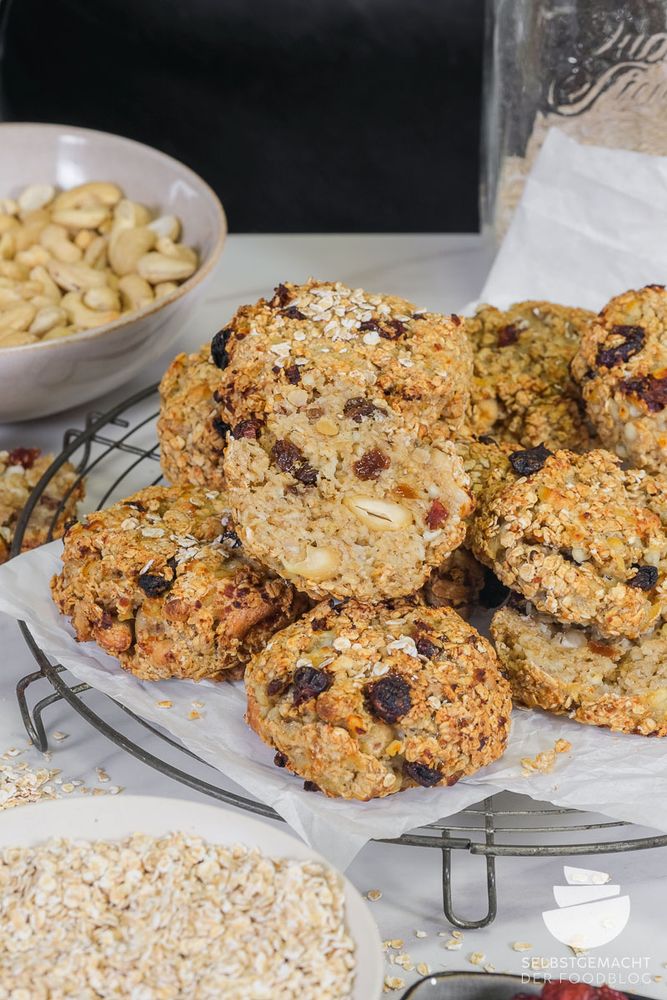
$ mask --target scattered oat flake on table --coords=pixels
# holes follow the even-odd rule
[[[568,752],[571,750],[571,745],[568,740],[561,739],[556,740],[553,748],[539,753],[533,758],[525,757],[521,759],[521,764],[523,771],[523,775],[527,776],[536,772],[543,773],[551,773],[555,766],[557,754]]]
[[[157,702],[156,703],[157,707],[167,709],[173,707],[173,702],[170,700],[162,700]]]
[[[109,781],[110,777],[108,773],[101,767],[97,767],[96,770],[97,778],[100,783],[104,783]]]
[[[382,897],[382,891],[378,889],[370,889],[366,894],[366,899],[373,902],[380,900]]]
[[[427,937],[428,936],[426,931],[420,930],[415,930],[415,937],[422,939]]]
[[[205,707],[205,703],[201,701],[197,700],[193,700],[191,703],[192,707],[196,709],[204,708]]]
[[[512,943],[512,949],[517,952],[522,952],[532,950],[533,945],[527,942],[517,941]]]
[[[416,965],[416,970],[420,976],[426,976],[430,975],[431,970],[429,965],[423,962]]]
[[[473,952],[468,956],[468,960],[470,964],[477,965],[482,965],[485,961],[485,957],[484,953],[478,952]]]
[[[63,741],[69,738],[69,734],[58,730],[57,730],[52,733],[53,739],[59,742]]]
[[[453,937],[445,941],[444,945],[447,950],[460,950],[464,943],[460,940]]]
[[[405,986],[405,980],[400,977],[398,977],[387,975],[384,981],[384,992],[388,992],[401,989]]]
[[[201,714],[197,711],[195,710],[191,710],[188,714],[187,718],[189,719],[187,720],[196,720],[201,718]]]

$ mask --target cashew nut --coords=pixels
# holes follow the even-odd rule
[[[67,318],[65,312],[57,306],[50,305],[38,310],[29,328],[29,333],[39,337],[56,327],[65,323]]]
[[[15,260],[19,263],[24,265],[30,268],[47,265],[51,260],[51,253],[38,243],[35,243],[30,247],[15,254]]]
[[[40,235],[40,244],[44,248],[60,261],[67,263],[77,262],[81,260],[82,256],[82,250],[70,240],[66,229],[59,225],[53,224],[49,224],[42,231]]]
[[[85,264],[96,269],[102,269],[106,266],[107,260],[107,249],[108,241],[107,237],[101,235],[93,237],[85,249],[83,259]]]
[[[114,321],[119,318],[119,310],[111,310],[104,312],[89,309],[82,300],[81,295],[74,292],[68,292],[63,298],[61,304],[72,324],[82,329],[91,329]]]
[[[143,256],[155,246],[156,240],[155,233],[145,226],[131,228],[123,228],[111,234],[109,242],[109,261],[113,270],[120,276],[136,272],[139,261]]]
[[[123,192],[115,183],[100,181],[94,181],[82,184],[62,192],[55,199],[53,205],[54,211],[85,208],[98,206],[113,207],[123,198]]]
[[[20,224],[14,216],[0,213],[0,236],[11,231],[19,228]]]
[[[138,262],[137,269],[140,276],[144,278],[152,284],[157,284],[169,281],[179,281],[187,278],[194,273],[197,266],[195,262],[180,259],[176,257],[169,257],[157,251],[152,251],[141,257]]]
[[[154,287],[155,298],[158,299],[168,296],[178,288],[177,282],[172,281],[171,281],[157,283]]]
[[[176,244],[170,237],[162,237],[157,240],[156,249],[165,256],[175,258],[183,261],[187,261],[197,265],[198,259],[196,252],[191,248],[181,244]]]
[[[27,279],[29,275],[29,269],[14,260],[0,260],[0,277],[5,277],[14,280],[21,281]]]
[[[124,309],[131,310],[135,310],[140,309],[151,303],[154,299],[153,289],[148,282],[137,274],[128,274],[121,277],[118,284]],[[157,298],[157,286],[154,293]]]
[[[11,306],[2,311],[2,328],[15,331],[26,331],[32,323],[36,313],[36,309],[29,303],[22,303]]]
[[[49,213],[46,209],[40,209],[23,217],[22,222],[14,231],[17,252],[27,249],[38,242],[43,228],[51,222],[51,217]]]
[[[47,270],[41,266],[37,266],[32,269],[29,274],[29,279],[40,284],[40,294],[50,299],[55,303],[59,303],[62,297],[62,293],[58,286],[53,280]]]
[[[147,225],[151,220],[150,212],[141,204],[133,202],[128,199],[122,199],[116,206],[114,212],[111,230],[114,233],[123,228],[134,228]]]
[[[53,211],[52,216],[53,222],[72,230],[89,229],[97,229],[108,217],[108,209],[103,205],[92,205],[88,207],[62,209]]]
[[[46,340],[60,339],[62,337],[68,336],[78,331],[73,325],[62,325],[53,328],[46,333],[41,339]]]
[[[16,244],[14,235],[10,232],[6,232],[0,236],[0,259],[4,261],[9,261],[14,257],[16,250]]]
[[[4,215],[13,216],[18,214],[18,205],[16,201],[10,198],[0,198],[0,215]]]
[[[32,184],[25,188],[22,193],[18,196],[17,203],[19,211],[23,215],[33,212],[46,206],[52,201],[55,195],[55,188],[49,184]]]
[[[180,234],[180,222],[174,215],[165,215],[157,218],[148,224],[148,228],[155,233],[157,238],[167,237],[173,241],[177,240]]]
[[[58,286],[70,292],[75,292],[103,286],[107,284],[105,274],[84,264],[78,263],[66,264],[52,259],[47,266],[48,273]]]
[[[0,287],[0,311],[13,307],[15,304],[23,302],[23,297],[17,289],[12,287]]]
[[[118,293],[114,290],[107,286],[97,288],[91,288],[84,293],[82,299],[85,306],[98,312],[113,311],[120,311],[120,299]]]
[[[340,563],[340,557],[337,551],[331,546],[315,546],[307,545],[305,557],[299,561],[291,562],[283,560],[284,573],[289,577],[298,575],[313,581],[320,581],[332,576],[336,571]]]
[[[348,496],[343,499],[344,505],[364,523],[369,527],[376,530],[401,530],[413,522],[411,511],[397,503],[377,498],[361,496]]]
[[[12,330],[4,327],[0,327],[0,348],[11,347],[31,343],[36,343],[39,338],[26,332]]]

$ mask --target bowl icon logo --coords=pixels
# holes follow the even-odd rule
[[[620,935],[628,921],[630,913],[630,898],[626,895],[620,896],[620,885],[610,884],[610,877],[607,873],[565,866],[564,874],[567,885],[555,885],[553,891],[558,908],[542,912],[542,916],[547,929],[556,940],[573,948],[588,949],[606,945]]]

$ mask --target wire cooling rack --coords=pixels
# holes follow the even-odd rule
[[[464,930],[487,927],[497,916],[496,858],[506,857],[528,858],[609,854],[650,849],[667,846],[667,835],[658,835],[621,822],[534,802],[526,797],[505,793],[488,798],[456,816],[418,829],[385,843],[435,850],[440,855],[443,910],[449,923]],[[17,697],[24,725],[33,744],[43,752],[49,747],[42,714],[54,703],[63,701],[114,744],[161,773],[215,799],[268,818],[281,819],[276,812],[265,804],[222,786],[219,772],[168,734],[106,696],[77,681],[60,665],[51,661],[37,643],[25,623],[19,625],[38,669],[22,678],[17,685]],[[35,504],[58,469],[68,460],[76,465],[78,477],[70,488],[70,493],[85,475],[88,509],[106,506],[147,485],[160,482],[159,453],[155,430],[158,406],[157,386],[151,386],[105,413],[88,415],[84,430],[67,430],[62,451],[37,484],[18,522],[11,555],[18,553]],[[454,852],[466,852],[484,860],[486,900],[478,917],[462,917],[457,911],[453,901],[452,874]],[[39,699],[35,701],[27,693],[34,684],[40,687]],[[65,496],[52,518],[52,528],[66,502]],[[50,684],[50,693],[43,695],[43,680]]]

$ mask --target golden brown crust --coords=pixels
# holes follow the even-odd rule
[[[31,492],[53,461],[53,455],[41,455],[39,449],[19,447],[10,452],[0,450],[0,564],[8,559],[18,519],[29,498]],[[67,522],[76,518],[77,503],[85,496],[84,480],[77,481],[77,472],[70,463],[66,462],[59,468],[42,493],[32,513],[23,537],[22,552],[46,543],[50,538],[61,538]]]
[[[472,523],[471,542],[476,556],[492,568],[506,585],[532,601],[538,609],[563,621],[596,626],[603,634],[636,637],[651,628],[659,615],[667,611],[667,535],[659,511],[664,511],[667,498],[651,477],[642,472],[620,470],[617,459],[609,453],[598,449],[582,456],[564,450],[545,458],[540,469],[510,481],[489,500]],[[519,470],[527,453],[514,453]]]
[[[536,301],[516,303],[505,312],[488,305],[481,306],[473,317],[466,319],[466,330],[472,343],[474,368],[468,424],[470,431],[479,435],[493,435],[525,449],[543,443],[552,449],[561,448],[584,451],[592,445],[580,393],[570,374],[569,366],[583,332],[595,315],[585,310]]]
[[[301,620],[275,636],[247,667],[248,723],[264,741],[278,750],[276,762],[314,783],[327,795],[366,800],[414,786],[450,785],[501,756],[507,740],[511,705],[508,686],[500,675],[491,645],[450,608],[435,609],[396,602],[390,605],[367,605],[353,602],[323,602]]]
[[[452,429],[460,427],[468,400],[472,361],[469,344],[459,318],[420,311],[411,303],[393,296],[377,295],[337,283],[311,280],[302,285],[288,283],[278,286],[272,299],[240,308],[226,330],[227,365],[221,372],[220,392],[225,419],[233,426],[246,419],[270,420],[273,413],[288,412],[344,383],[350,387],[350,395],[364,395],[368,389],[383,397],[399,415],[427,426],[439,417]]]
[[[192,485],[214,489],[224,489],[222,462],[227,430],[214,396],[220,382],[220,372],[211,359],[210,344],[206,343],[194,354],[180,354],[174,358],[160,382],[160,415],[157,426],[161,452],[161,465],[166,478],[174,485]]]
[[[237,677],[246,661],[278,629],[292,621],[304,609],[303,601],[289,584],[272,576],[244,557],[229,517],[229,507],[225,495],[190,487],[150,487],[108,509],[90,514],[84,523],[76,524],[66,533],[62,572],[52,580],[53,597],[62,613],[70,617],[79,641],[93,640],[136,676],[148,680],[172,677],[221,679]]]
[[[573,376],[579,381],[589,417],[596,428],[603,444],[634,465],[655,472],[663,472],[667,465],[667,292],[662,285],[651,285],[638,290],[631,290],[612,299],[586,331],[572,365]]]
[[[549,616],[541,615],[530,609],[506,607],[496,613],[491,626],[492,634],[503,670],[510,681],[514,698],[521,703],[557,714],[566,714],[577,721],[629,733],[658,736],[667,736],[667,626],[663,622],[652,632],[636,640],[618,639],[610,640],[591,629],[563,625]]]

